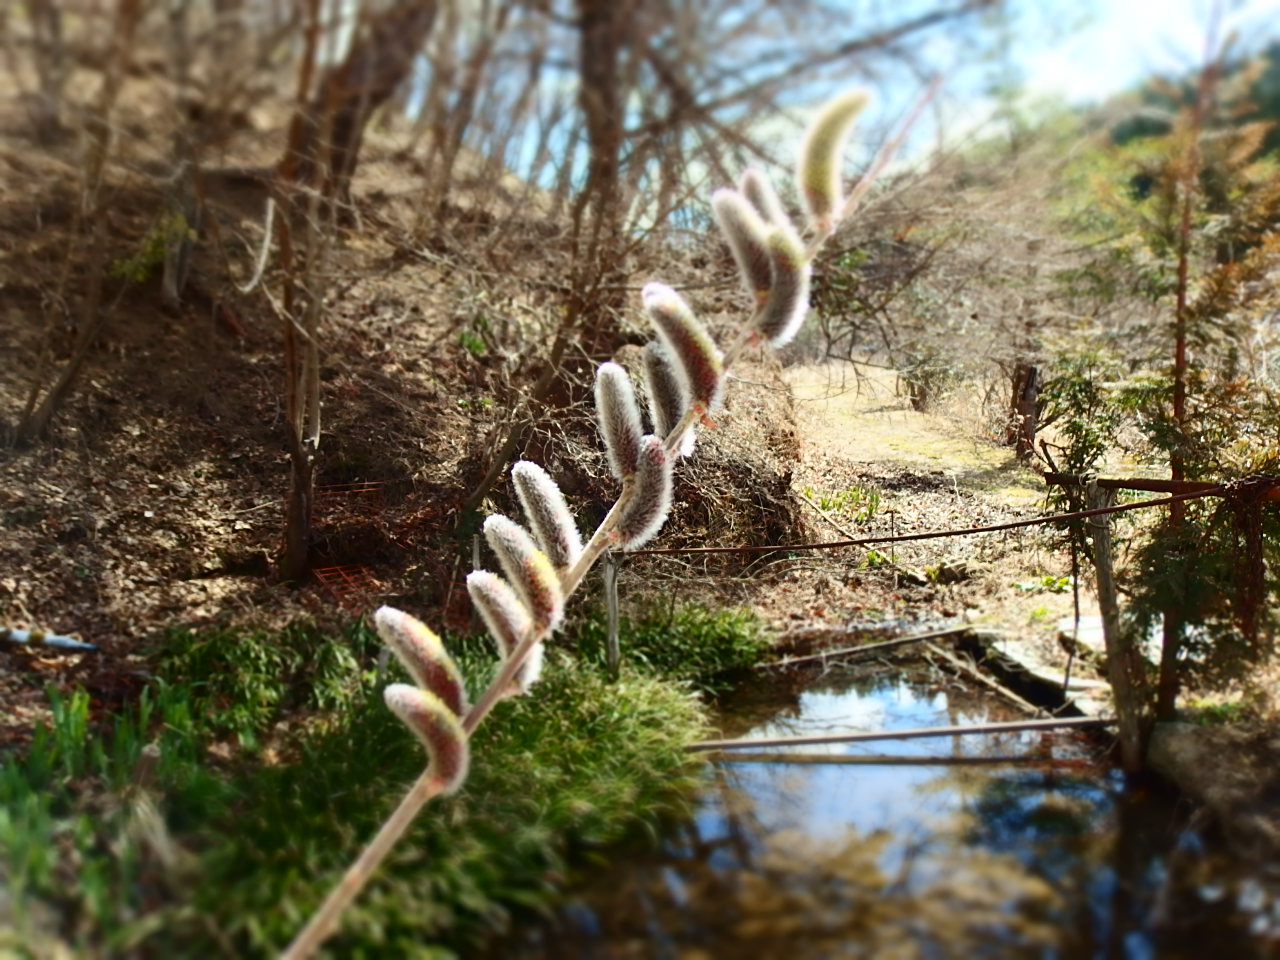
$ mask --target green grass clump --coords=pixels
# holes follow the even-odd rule
[[[226,628],[169,631],[156,655],[157,672],[170,683],[184,687],[189,693],[193,710],[201,717],[206,730],[220,736],[235,735],[243,747],[254,748],[260,736],[282,717],[300,710],[339,712],[359,696],[363,669],[370,667],[378,654],[379,640],[362,620],[338,637],[327,636],[308,623],[294,623],[279,631]]]
[[[635,673],[609,684],[600,671],[557,655],[530,698],[504,703],[474,737],[472,771],[461,794],[427,808],[365,895],[344,916],[342,935],[332,943],[337,956],[424,956],[424,944],[437,942],[462,950],[506,926],[513,906],[548,907],[569,868],[571,850],[607,844],[668,810],[692,773],[683,747],[703,734],[702,710],[694,700],[674,686]],[[419,746],[372,692],[368,703],[356,711],[352,724],[311,745],[300,763],[264,769],[243,792],[249,802],[230,817],[238,836],[210,858],[212,883],[198,913],[216,916],[217,928],[250,953],[266,952],[287,942],[423,768]]]
[[[163,671],[180,662],[190,672],[186,686],[156,680],[133,708],[93,724],[86,694],[54,699],[54,727],[40,730],[25,756],[9,758],[0,769],[0,947],[39,952],[52,943],[83,957],[272,956],[289,940],[422,769],[425,757],[415,739],[384,706],[374,672],[351,660],[350,673],[310,668],[279,688],[266,683],[276,652],[237,657],[263,640],[219,634],[189,636],[170,649]],[[548,908],[578,855],[654,825],[698,774],[683,747],[705,734],[705,711],[686,687],[629,668],[613,682],[594,664],[552,649],[545,680],[526,698],[504,702],[474,737],[472,773],[460,794],[427,809],[344,921],[332,955],[348,957],[441,957],[465,955],[524,911]],[[307,724],[270,754],[243,752],[215,761],[208,744],[225,744],[230,715],[242,731],[263,731],[285,708],[314,705],[335,683],[342,692],[322,724]],[[496,667],[486,641],[473,638],[448,643],[477,691]],[[336,641],[300,631],[285,638],[316,654]]]
[[[198,233],[191,227],[182,213],[176,211],[163,215],[154,223],[130,255],[112,261],[108,267],[108,274],[116,279],[131,283],[142,283],[159,274],[163,267],[168,250],[184,242],[193,243],[198,240]]]
[[[762,624],[750,610],[733,608],[713,609],[694,604],[656,605],[644,606],[635,616],[619,618],[619,636],[623,662],[639,670],[666,679],[686,682],[698,689],[713,692],[729,688],[741,672],[761,662],[770,645]],[[582,657],[596,664],[604,665],[607,622],[603,609],[596,609],[567,626],[567,634]]]
[[[32,946],[44,943],[74,947],[77,956],[127,956],[154,925],[147,905],[184,875],[187,856],[173,843],[173,836],[224,809],[228,788],[206,764],[196,722],[184,694],[160,681],[143,690],[135,706],[97,729],[90,722],[90,697],[79,690],[66,698],[50,689],[52,725],[38,727],[26,754],[6,757],[0,767],[0,938],[2,948],[26,947],[34,956],[49,953]]]
[[[1219,726],[1240,724],[1251,718],[1251,709],[1248,703],[1240,701],[1225,701],[1195,700],[1181,710],[1182,718],[1202,726]]]
[[[876,487],[853,485],[842,490],[829,492],[821,491],[809,486],[803,488],[804,495],[814,501],[820,509],[826,512],[838,514],[850,522],[860,524],[869,522],[876,514],[881,504],[881,493]]]
[[[1072,586],[1072,578],[1068,576],[1058,576],[1047,574],[1037,578],[1013,584],[1014,588],[1024,593],[1053,593],[1058,594],[1070,592]]]

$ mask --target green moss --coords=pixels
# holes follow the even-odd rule
[[[1197,700],[1188,705],[1182,712],[1189,721],[1204,726],[1219,726],[1239,724],[1250,717],[1250,706],[1242,701],[1221,701]]]
[[[548,906],[569,868],[572,849],[607,844],[669,810],[690,771],[682,748],[702,734],[701,708],[685,694],[652,678],[629,674],[616,684],[607,684],[599,672],[557,657],[531,698],[503,704],[474,738],[472,773],[459,796],[428,806],[369,890],[347,914],[334,953],[344,956],[416,955],[424,942],[442,942],[460,950],[507,926],[513,908]],[[218,927],[253,953],[280,946],[293,934],[397,802],[422,765],[419,747],[373,696],[348,727],[311,746],[301,763],[262,771],[245,796],[255,799],[231,817],[239,836],[210,859],[213,883],[199,913],[218,916]]]

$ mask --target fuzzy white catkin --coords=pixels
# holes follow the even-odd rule
[[[374,613],[374,625],[380,637],[405,667],[417,686],[435,694],[457,715],[461,716],[467,709],[465,688],[461,673],[452,658],[448,655],[440,638],[423,623],[405,612],[389,606],[383,606]]]
[[[572,566],[581,554],[583,546],[579,531],[560,488],[544,469],[533,462],[522,460],[513,465],[511,472],[514,485],[532,533],[539,546],[557,568]]]
[[[741,176],[739,182],[739,191],[754,208],[760,217],[769,225],[794,229],[783,205],[768,177],[758,168],[748,168]]]
[[[801,195],[812,223],[822,228],[829,227],[842,202],[841,159],[846,140],[856,118],[869,101],[865,91],[854,90],[830,99],[818,112],[809,127],[800,150],[797,177]]]
[[[545,553],[538,549],[531,536],[518,524],[504,516],[495,514],[488,517],[483,526],[485,537],[498,559],[507,579],[517,592],[533,618],[535,627],[541,633],[550,632],[559,626],[563,616],[564,600],[558,575]]]
[[[661,344],[651,341],[645,347],[643,360],[646,391],[655,434],[665,439],[680,421],[690,404],[690,399],[684,388],[669,354]],[[691,425],[685,429],[679,450],[681,456],[690,456],[695,448],[696,429]]]
[[[663,441],[651,435],[643,438],[640,462],[632,498],[619,520],[617,531],[619,546],[623,549],[636,549],[656,535],[667,518],[671,505],[673,481],[673,460],[666,453]]]
[[[485,570],[475,570],[467,576],[468,592],[476,609],[480,614],[490,634],[495,638],[503,661],[508,659],[533,627],[532,617],[510,585],[498,575]],[[539,643],[533,646],[516,675],[515,682],[521,692],[526,692],[540,676],[544,646]]]
[[[723,357],[709,333],[680,295],[669,286],[654,282],[643,287],[642,298],[652,323],[668,353],[674,358],[683,389],[703,414],[711,412],[719,406],[723,393]]]
[[[599,429],[606,448],[611,470],[616,479],[623,481],[634,475],[638,463],[640,439],[642,435],[641,420],[630,378],[625,370],[617,363],[607,362],[598,367],[595,384],[595,396]]]
[[[767,236],[773,274],[773,283],[760,314],[758,330],[771,347],[778,348],[791,341],[802,325],[808,311],[811,267],[799,242],[791,231],[774,227]]]
[[[469,741],[459,719],[440,698],[429,692],[406,684],[390,684],[384,691],[384,700],[387,705],[423,743],[429,758],[428,775],[439,782],[443,795],[455,792],[466,779],[469,766]]]
[[[736,262],[744,288],[755,304],[767,295],[772,283],[771,257],[766,238],[768,228],[765,222],[746,198],[736,191],[728,189],[718,189],[713,195],[711,203],[714,216],[722,234]]]

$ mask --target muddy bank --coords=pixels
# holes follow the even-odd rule
[[[1185,722],[1158,723],[1152,737],[1148,758],[1153,770],[1203,807],[1211,816],[1234,853],[1247,862],[1266,866],[1272,874],[1280,873],[1280,731],[1250,729],[1234,726],[1207,726]]]

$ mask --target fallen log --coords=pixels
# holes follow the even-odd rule
[[[756,665],[755,669],[781,668],[801,664],[858,654],[878,652],[914,643],[967,634],[972,630],[969,626],[942,629],[925,633],[869,644],[820,652],[815,654],[786,658],[782,660]]]
[[[1001,765],[1010,764],[1035,764],[1059,767],[1095,767],[1094,762],[1085,758],[1061,758],[1033,755],[951,756],[934,756],[871,754],[864,755],[846,754],[780,752],[743,752],[728,752],[714,759],[714,763],[744,764],[748,763],[814,765],[956,766]]]
[[[942,659],[955,671],[989,688],[1032,715],[1043,715],[1047,712],[986,675],[980,670],[951,653],[933,644],[926,644],[928,651]]]
[[[1005,722],[881,731],[867,731],[792,737],[709,740],[692,744],[685,749],[690,752],[824,744],[829,743],[845,743],[900,739],[909,739],[1061,729],[1075,729],[1115,725],[1115,718],[1074,717]]]

